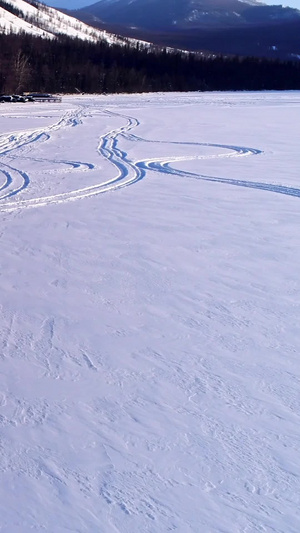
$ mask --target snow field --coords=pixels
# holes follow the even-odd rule
[[[296,533],[299,529],[299,312],[299,122],[300,94],[296,93],[238,93],[170,94],[63,98],[63,104],[1,105],[0,166],[0,296],[0,524],[3,532],[27,532],[31,529],[52,532],[163,532],[167,531],[216,533],[255,532]]]

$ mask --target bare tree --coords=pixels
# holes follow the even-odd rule
[[[30,69],[29,60],[27,56],[26,56],[19,50],[16,55],[14,63],[15,92],[18,93],[24,89],[28,80],[30,76]]]

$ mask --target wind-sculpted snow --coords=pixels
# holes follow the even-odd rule
[[[298,533],[300,520],[300,462],[299,339],[300,305],[299,179],[300,93],[198,93],[63,97],[62,103],[0,105],[0,531],[11,533],[42,531],[53,533],[164,533],[171,530],[183,533]]]

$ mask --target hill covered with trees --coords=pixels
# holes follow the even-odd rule
[[[247,90],[279,90],[300,89],[300,62],[272,60],[258,58],[242,57],[205,56],[200,54],[169,51],[162,49],[128,45],[111,45],[104,41],[94,43],[64,36],[54,40],[50,40],[24,34],[1,35],[0,36],[0,93],[18,93],[22,91],[42,91],[64,93],[73,93],[77,91],[91,93],[139,92],[166,91]]]

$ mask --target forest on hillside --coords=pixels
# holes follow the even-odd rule
[[[96,44],[62,36],[54,40],[44,39],[25,34],[8,35],[0,34],[0,93],[17,93],[28,91],[37,91],[59,93],[72,93],[76,92],[99,93],[171,91],[244,90],[283,90],[300,89],[300,61],[284,61],[245,57],[203,56],[195,53],[171,52],[163,49],[126,45],[110,45],[103,41]]]

